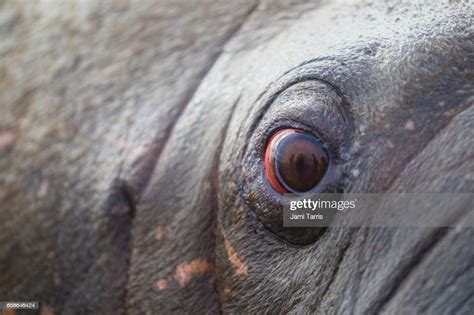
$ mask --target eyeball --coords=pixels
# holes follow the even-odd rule
[[[287,128],[276,132],[270,138],[266,146],[264,163],[266,179],[274,190],[281,194],[290,193],[304,193],[310,191],[319,184],[328,169],[329,157],[323,143],[314,135],[306,131],[299,129]]]

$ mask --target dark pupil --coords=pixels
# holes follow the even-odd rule
[[[301,132],[296,132],[281,138],[276,147],[275,163],[276,173],[281,184],[290,191],[301,192],[305,192],[310,190],[318,184],[326,172],[328,164],[328,157],[323,145],[317,138],[312,135]]]

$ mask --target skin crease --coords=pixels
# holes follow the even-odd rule
[[[63,4],[2,1],[0,27],[0,197],[0,297],[4,300],[41,300],[43,312],[67,314],[224,313],[419,314],[471,314],[474,307],[474,254],[472,229],[437,228],[433,229],[399,228],[329,229],[313,243],[305,247],[289,244],[268,229],[257,214],[279,203],[272,190],[257,179],[261,164],[259,141],[271,135],[270,125],[301,123],[324,132],[321,136],[340,156],[337,175],[337,186],[348,192],[472,192],[473,151],[474,47],[472,3],[359,2],[289,3],[250,2],[206,4],[111,1],[70,2]],[[324,122],[315,110],[293,95],[278,103],[282,91],[302,80],[314,80],[336,91],[346,119],[337,125]],[[463,220],[463,213],[457,212],[454,222]]]

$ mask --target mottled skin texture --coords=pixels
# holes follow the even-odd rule
[[[292,245],[264,226],[264,215],[282,201],[261,178],[261,149],[273,126],[302,124],[319,132],[338,163],[331,186],[346,192],[473,192],[474,54],[473,5],[466,3],[415,4],[395,2],[306,3],[232,2],[208,3],[135,1],[72,1],[60,5],[54,1],[0,1],[0,300],[41,300],[43,314],[204,313],[244,313],[267,312],[350,314],[383,313],[471,314],[474,307],[474,237],[472,229],[360,228],[345,229],[329,228],[318,240],[305,247]],[[304,79],[325,87],[315,102],[305,102],[301,94],[284,94],[286,89]],[[325,98],[343,109],[345,120],[335,118]],[[463,220],[463,213],[456,212],[453,222]]]

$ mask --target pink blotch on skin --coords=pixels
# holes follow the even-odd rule
[[[233,247],[228,240],[225,240],[225,248],[227,252],[229,260],[233,266],[235,270],[235,273],[240,276],[244,276],[248,275],[248,268],[236,252]]]
[[[160,240],[164,239],[167,235],[168,234],[168,230],[166,228],[162,227],[157,227],[155,231],[155,239],[159,241]]]
[[[407,130],[411,130],[411,131],[415,130],[415,124],[412,120],[408,120],[405,125],[405,129]]]
[[[194,276],[209,273],[214,271],[214,264],[205,259],[196,259],[189,262],[182,263],[177,266],[176,271],[174,275],[174,278],[178,284],[182,287],[186,286],[188,283]]]
[[[156,282],[155,286],[158,291],[162,291],[162,290],[166,289],[166,288],[168,285],[168,280],[164,279],[160,279]]]
[[[155,240],[159,241],[165,239],[170,240],[174,240],[175,236],[174,235],[171,231],[171,229],[167,227],[162,227],[160,226],[155,229]]]
[[[0,149],[6,148],[7,147],[14,143],[16,138],[15,134],[12,132],[8,131],[6,132],[0,133]]]

